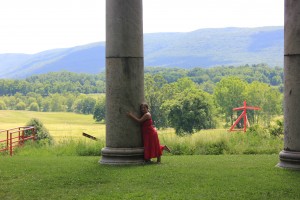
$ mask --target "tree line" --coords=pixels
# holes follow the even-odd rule
[[[268,84],[256,81],[249,83],[235,76],[224,77],[217,83],[213,89],[213,93],[211,94],[203,90],[200,84],[194,82],[188,77],[182,78],[172,83],[167,83],[161,74],[154,75],[145,75],[145,97],[150,105],[151,111],[155,125],[159,128],[174,127],[177,134],[191,134],[196,131],[203,129],[214,128],[217,126],[219,121],[223,121],[225,126],[230,126],[236,120],[240,113],[234,112],[232,108],[241,107],[246,99],[248,105],[261,107],[261,111],[248,111],[248,116],[250,123],[256,123],[260,122],[267,126],[270,124],[272,118],[282,114],[282,93],[276,88],[272,87]]]
[[[261,121],[267,125],[273,116],[282,114],[282,88],[283,70],[280,68],[270,68],[265,65],[261,64],[260,65],[233,67],[219,67],[207,69],[198,68],[187,70],[188,69],[166,68],[145,68],[145,100],[149,103],[154,122],[157,128],[173,127],[177,134],[191,134],[198,130],[217,127],[219,120],[224,121],[229,126],[236,118],[240,114],[232,112],[232,108],[242,106],[245,99],[249,105],[262,107],[261,111],[249,111],[248,118],[251,123]],[[12,80],[0,79],[0,109],[41,111],[42,112],[72,112],[86,114],[93,114],[95,121],[102,121],[105,117],[105,77],[104,73],[97,75],[79,74],[68,72],[53,72],[51,73],[31,76],[23,80]]]
[[[246,64],[246,65],[237,67],[231,66],[221,66],[210,68],[195,68],[191,69],[173,68],[169,68],[149,67],[145,69],[145,74],[152,74],[150,75],[158,74],[162,75],[167,82],[169,83],[177,81],[179,78],[188,77],[195,82],[199,84],[204,84],[203,89],[210,93],[212,93],[211,87],[218,83],[222,78],[230,76],[235,76],[249,83],[256,81],[268,84],[271,86],[278,87],[281,92],[283,88],[283,68],[278,67],[272,68],[265,64],[256,64],[250,65]]]
[[[96,106],[98,102],[104,104],[105,98],[105,94],[79,94],[67,93],[61,94],[57,93],[49,95],[44,97],[42,95],[35,93],[31,92],[25,95],[18,93],[12,96],[5,95],[0,97],[0,110],[24,110],[46,112],[73,112],[83,114],[93,114]]]
[[[98,93],[105,93],[105,74],[103,73],[95,75],[91,74],[85,74],[81,73],[79,74],[71,72],[61,71],[63,72],[51,72],[46,74],[36,75],[31,76],[25,79],[16,80],[12,79],[0,79],[0,96],[7,95],[11,96],[19,93],[23,95],[27,95],[29,93],[34,93],[39,94],[43,96],[49,96],[56,93],[60,94],[65,93],[87,94]]]
[[[7,95],[11,96],[18,93],[25,95],[31,92],[46,96],[57,93],[79,93],[84,94],[101,93],[105,93],[105,72],[95,75],[93,74],[75,73],[63,71],[61,72],[51,72],[46,74],[34,75],[24,79],[20,79],[16,80],[12,79],[0,79],[0,96]],[[176,82],[179,78],[188,77],[194,82],[200,84],[203,90],[212,94],[213,92],[213,88],[222,78],[230,76],[235,76],[249,83],[256,81],[268,84],[271,86],[276,87],[282,92],[283,88],[283,69],[278,67],[272,68],[264,64],[257,64],[255,65],[246,65],[237,67],[229,66],[222,66],[210,68],[195,68],[191,69],[171,68],[149,67],[145,68],[145,74],[155,75],[156,74],[162,75],[165,80],[169,83]]]

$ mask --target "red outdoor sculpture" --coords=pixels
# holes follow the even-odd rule
[[[244,101],[243,106],[244,107],[233,108],[234,111],[240,110],[244,110],[243,111],[236,121],[233,124],[229,130],[230,132],[233,131],[237,130],[233,128],[239,123],[239,122],[243,117],[244,121],[243,131],[246,132],[247,124],[248,120],[247,115],[247,109],[250,110],[259,110],[262,108],[258,107],[248,106],[246,105],[246,101]]]

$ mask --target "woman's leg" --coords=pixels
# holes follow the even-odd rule
[[[161,156],[157,157],[157,163],[160,163],[161,161]]]

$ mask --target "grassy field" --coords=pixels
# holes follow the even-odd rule
[[[182,137],[176,136],[174,129],[166,129],[164,130],[159,130],[159,137],[162,144],[166,144],[172,148],[174,155],[208,155],[231,154],[277,154],[282,150],[283,144],[283,138],[273,137],[267,133],[248,133],[234,132],[230,133],[224,129],[202,130],[190,136]],[[92,115],[85,115],[70,113],[48,113],[24,111],[0,111],[0,129],[6,129],[25,125],[31,118],[37,118],[41,120],[49,131],[51,135],[57,143],[73,140],[82,140],[86,142],[91,142],[90,139],[85,138],[81,135],[83,131],[100,139],[100,146],[104,147],[105,135],[105,124],[97,123],[92,119]],[[0,139],[5,136],[3,133]]]
[[[283,147],[281,138],[275,138],[265,133],[256,134],[234,133],[229,133],[225,130],[205,130],[188,137],[179,137],[175,135],[173,129],[167,129],[159,132],[161,143],[167,143],[173,150],[173,154],[165,154],[162,159],[162,164],[156,164],[133,166],[111,166],[101,165],[97,162],[101,159],[99,154],[105,138],[105,125],[94,122],[91,115],[79,115],[72,113],[48,113],[21,111],[0,111],[0,129],[6,129],[25,125],[33,117],[40,119],[56,141],[56,145],[41,147],[34,144],[18,149],[13,157],[7,156],[0,156],[0,200],[31,199],[290,199],[300,199],[300,192],[298,188],[300,181],[300,172],[286,170],[275,167],[279,160],[278,153]],[[100,138],[102,142],[97,143],[81,136],[83,131]],[[261,155],[243,155],[246,154],[255,154],[258,151]],[[99,155],[97,156],[77,156],[79,155]],[[223,154],[221,155],[204,155],[206,154]]]
[[[96,123],[93,119],[92,115],[85,115],[72,113],[58,112],[42,112],[20,111],[0,110],[0,129],[8,129],[23,126],[32,118],[36,118],[40,119],[53,137],[57,141],[64,139],[70,139],[83,138],[82,132],[86,132],[99,138],[104,138],[105,134],[105,124]]]

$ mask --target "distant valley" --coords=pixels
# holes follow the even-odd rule
[[[248,64],[254,64],[265,63],[272,67],[278,66],[283,67],[283,45],[284,41],[283,34],[283,27],[260,27],[256,28],[227,28],[201,29],[190,32],[158,33],[144,34],[144,61],[146,67],[150,66],[192,68],[199,67],[208,68],[216,66],[236,66]],[[41,74],[50,72],[65,71],[94,74],[103,72],[105,68],[105,42],[97,42],[95,43],[70,48],[49,50],[35,54],[0,54],[0,78],[23,78],[35,74]]]

